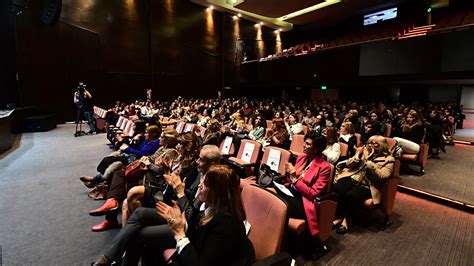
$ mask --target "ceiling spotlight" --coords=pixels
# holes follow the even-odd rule
[[[238,16],[234,15],[233,18],[235,20],[239,19],[238,18]]]
[[[242,16],[239,12],[237,15],[239,18],[242,17]]]
[[[279,30],[275,30],[274,32],[275,34],[279,34]]]
[[[209,7],[212,11],[214,8],[214,6],[212,5]]]
[[[279,28],[278,31],[281,32],[282,30],[283,29]]]
[[[211,8],[207,8],[206,11],[209,12],[211,11]]]
[[[262,22],[258,23],[261,25],[264,25],[264,23]]]
[[[261,26],[261,25],[257,23],[256,25],[255,23],[255,27],[257,27],[257,28]]]

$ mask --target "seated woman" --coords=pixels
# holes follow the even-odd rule
[[[381,115],[375,111],[371,111],[369,115],[369,121],[372,121],[373,123],[373,130],[377,136],[378,135],[384,136],[384,135],[387,130],[387,126]],[[362,132],[363,134],[363,129]]]
[[[289,145],[289,136],[283,118],[278,118],[280,119],[274,119],[272,122],[272,128],[268,130],[265,136],[262,140],[264,149],[267,146],[274,146],[286,149]]]
[[[334,191],[340,196],[337,206],[336,217],[334,224],[337,228],[337,234],[346,234],[351,226],[353,210],[367,199],[372,198],[375,205],[379,204],[382,198],[381,191],[381,180],[387,179],[392,175],[395,159],[390,154],[388,144],[386,139],[380,135],[376,135],[371,137],[363,150],[358,150],[356,154],[345,162],[338,163],[337,172],[335,179]]]
[[[119,149],[124,143],[136,148],[137,147],[143,142],[144,138],[144,134],[147,126],[146,125],[145,121],[141,120],[138,120],[134,122],[133,126],[133,130],[134,134],[130,136],[126,133],[125,132],[115,136],[111,141],[111,142],[116,149]]]
[[[285,185],[292,193],[294,197],[289,196],[277,189],[277,193],[288,203],[288,214],[290,218],[303,219],[307,221],[308,227],[310,232],[313,237],[319,235],[319,227],[316,209],[314,202],[315,198],[319,195],[327,192],[328,183],[330,182],[330,174],[331,170],[330,166],[322,157],[322,153],[326,146],[326,138],[311,131],[304,136],[303,152],[305,152],[297,158],[295,166],[290,163],[287,164],[287,170],[288,176]]]
[[[317,133],[320,134],[322,134],[323,129],[326,127],[326,122],[323,116],[324,115],[318,114],[315,121],[313,130]]]
[[[342,143],[344,143],[348,145],[348,156],[351,157],[355,154],[355,148],[357,144],[357,139],[354,134],[355,132],[354,128],[351,122],[343,122],[340,128],[338,141]]]
[[[94,265],[108,265],[112,262],[120,259],[126,250],[125,265],[137,265],[141,249],[137,243],[141,243],[154,253],[161,248],[177,248],[176,264],[181,265],[250,265],[254,262],[255,256],[252,244],[247,237],[243,222],[246,218],[240,193],[239,178],[230,167],[221,165],[213,165],[209,169],[199,187],[198,197],[200,201],[204,202],[206,207],[205,211],[197,210],[191,203],[183,206],[173,202],[167,205],[166,200],[158,202],[155,209],[149,208],[139,208],[132,215],[125,226],[114,239],[100,258]]]
[[[145,132],[145,138],[143,142],[136,148],[126,144],[122,145],[119,150],[123,155],[130,157],[128,161],[131,162],[143,156],[151,155],[159,148],[160,144],[159,138],[162,132],[162,128],[155,125],[151,125],[153,126],[148,126]]]
[[[361,140],[363,144],[367,143],[368,139],[374,135],[380,135],[382,134],[378,134],[377,130],[375,129],[376,125],[374,121],[373,120],[369,120],[364,124],[364,128],[361,134]]]
[[[408,153],[415,154],[419,152],[420,148],[420,144],[422,143],[425,133],[425,128],[420,115],[416,110],[410,110],[406,116],[405,120],[401,123],[400,127],[396,129],[393,135],[395,136],[394,138],[398,143],[401,147],[404,153]]]
[[[203,137],[202,136],[202,141],[201,146],[210,145],[218,145],[220,136],[221,125],[219,121],[217,119],[211,118],[208,122],[206,131]]]
[[[328,163],[335,165],[338,160],[339,160],[341,153],[340,146],[338,142],[337,141],[338,134],[337,133],[337,129],[333,127],[327,127],[322,131],[323,135],[325,135],[327,145],[325,149],[322,153],[324,158],[325,158]]]
[[[130,163],[143,156],[151,155],[159,148],[160,144],[159,138],[162,132],[161,128],[157,126],[148,126],[145,131],[145,137],[144,141],[140,144],[138,148],[134,148],[126,144],[122,145],[121,149],[117,152],[112,153],[112,156],[117,157],[121,157],[125,159],[123,160],[118,159],[114,161],[120,161],[121,163],[117,164],[117,163],[110,164],[103,173],[97,173],[94,177],[90,176],[81,176],[80,179],[88,188],[93,188],[97,184],[107,180],[111,179],[113,174],[116,170],[122,166],[122,162],[125,162]]]
[[[195,180],[198,174],[196,162],[200,151],[200,147],[195,135],[191,133],[183,133],[178,138],[178,144],[176,148],[179,157],[175,160],[169,161],[158,160],[153,163],[149,160],[145,160],[145,164],[149,165],[149,168],[147,172],[147,178],[153,177],[157,174],[175,174],[181,177],[181,180],[186,180],[186,188],[189,188]],[[144,197],[145,193],[145,186],[141,185],[140,186],[136,186],[130,189],[127,196],[128,211],[131,213],[135,209],[140,206],[151,207],[149,199]]]
[[[303,125],[299,122],[297,121],[295,116],[294,114],[290,114],[286,122],[286,125],[289,136],[289,140],[292,140],[292,136],[294,135],[303,134]]]
[[[248,134],[248,136],[251,140],[260,141],[263,137],[265,134],[265,126],[264,121],[261,115],[256,115],[253,120],[252,122],[253,124],[252,128]]]

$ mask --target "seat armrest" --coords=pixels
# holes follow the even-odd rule
[[[280,253],[270,256],[258,261],[253,264],[255,266],[284,266],[291,265],[292,257],[286,252],[280,252]]]
[[[335,193],[327,193],[329,194],[325,194],[317,196],[315,200],[318,202],[329,200],[336,201],[338,201],[339,197],[339,195]]]

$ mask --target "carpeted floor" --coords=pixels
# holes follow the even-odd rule
[[[117,230],[103,233],[94,233],[89,230],[91,226],[101,221],[102,217],[92,217],[88,215],[88,211],[98,207],[102,202],[87,199],[87,190],[77,178],[81,175],[95,173],[95,168],[100,160],[111,151],[106,144],[106,140],[104,135],[85,136],[77,138],[73,137],[74,125],[60,125],[55,130],[43,133],[28,133],[22,134],[19,147],[7,155],[3,155],[0,161],[0,244],[3,249],[3,265],[88,265],[101,254],[104,244],[114,236]]]
[[[421,176],[413,175],[401,175],[400,180],[400,184],[410,187],[419,189],[430,193],[464,202],[469,204],[474,205],[474,146],[457,144],[454,146],[446,146],[447,154],[440,154],[440,159],[429,159],[425,170],[425,174]],[[418,166],[411,166],[409,167],[418,170]]]
[[[85,136],[77,138],[73,137],[74,125],[60,125],[55,130],[43,133],[27,133],[22,135],[20,142],[14,150],[0,156],[0,242],[3,265],[88,265],[100,255],[106,243],[116,234],[118,230],[96,233],[90,231],[91,226],[101,221],[103,217],[90,217],[88,211],[99,206],[103,202],[87,199],[87,190],[77,178],[82,174],[95,174],[95,168],[100,160],[110,152],[104,135]],[[337,265],[474,265],[474,215],[400,193],[398,193],[394,214],[394,224],[385,231],[381,232],[373,225],[354,227],[348,235],[342,236],[334,234],[330,240],[331,252],[317,262],[306,262],[307,266],[324,264]]]

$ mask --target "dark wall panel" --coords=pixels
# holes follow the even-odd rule
[[[40,14],[45,1],[30,1],[30,7],[25,14],[17,19],[19,25],[18,30],[19,72],[23,105],[35,105],[46,111],[58,112],[59,121],[73,120],[72,95],[73,89],[78,81],[85,81],[89,86],[96,104],[105,107],[111,106],[114,100],[119,99],[123,100],[144,99],[146,87],[153,87],[155,99],[172,99],[179,95],[201,96],[206,97],[215,96],[217,92],[225,86],[232,87],[237,93],[239,85],[239,64],[241,57],[239,39],[257,40],[256,31],[253,23],[244,20],[234,21],[230,15],[217,12],[206,12],[204,7],[196,5],[186,0],[161,1],[141,0],[116,1],[112,0],[89,1],[64,0],[59,23],[49,26],[40,23]],[[261,40],[275,40],[273,31],[263,26]],[[273,53],[275,48],[273,44],[264,46],[263,54]]]

